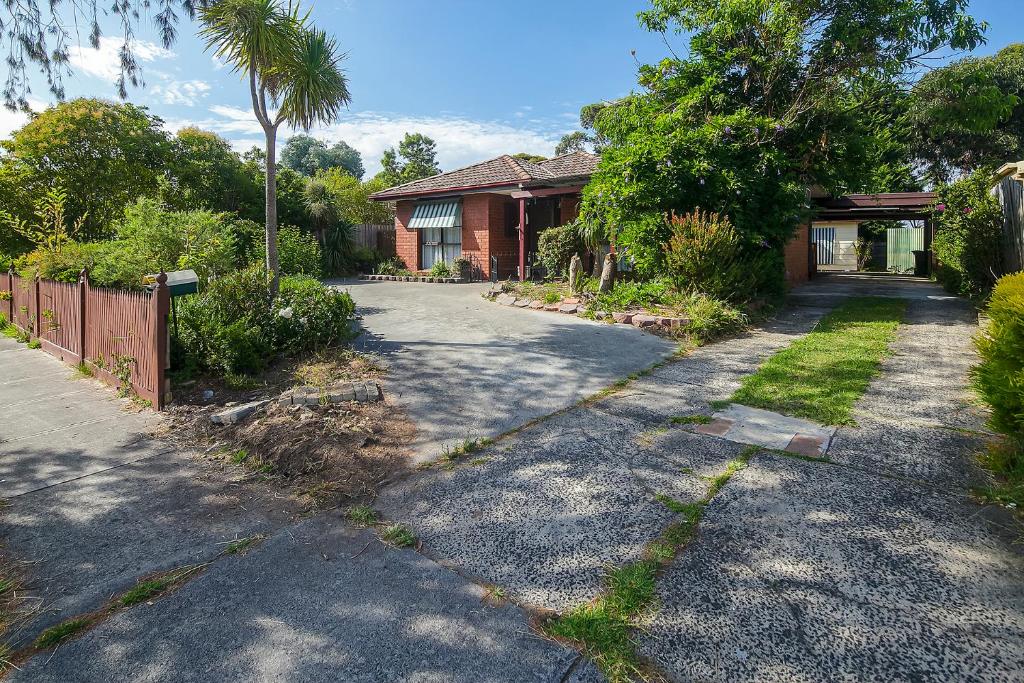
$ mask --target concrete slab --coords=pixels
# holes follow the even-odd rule
[[[353,681],[488,682],[559,681],[579,655],[532,632],[522,611],[511,605],[490,606],[482,588],[408,550],[397,550],[384,546],[368,531],[357,533],[344,527],[338,519],[320,516],[279,534],[244,555],[227,558],[176,592],[153,603],[124,611],[84,636],[61,646],[54,654],[35,658],[9,679],[37,683],[111,680],[238,681]]]
[[[762,453],[734,477],[706,510],[697,538],[658,581],[659,608],[637,631],[641,652],[675,680],[965,680],[988,681],[1016,680],[1024,668],[1024,556],[974,504],[924,487],[846,468]]]
[[[684,502],[694,502],[706,496],[708,481],[741,452],[744,446],[694,434],[680,427],[660,429],[601,411],[600,405],[561,414],[472,455],[452,471],[438,470],[417,474],[385,491],[378,503],[386,517],[409,524],[421,538],[429,554],[471,576],[502,587],[517,600],[540,607],[561,610],[592,599],[602,590],[606,568],[639,559],[646,543],[657,537],[673,516],[654,496],[660,493]]]
[[[560,410],[673,353],[677,344],[627,326],[609,325],[569,316],[498,305],[481,297],[487,284],[432,287],[417,283],[357,281],[339,281],[334,284],[352,293],[365,331],[356,344],[362,350],[378,353],[390,368],[384,392],[403,406],[418,426],[418,434],[412,448],[420,461],[438,458],[446,448],[466,439],[497,435],[540,416]]]

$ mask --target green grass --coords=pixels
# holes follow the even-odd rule
[[[27,342],[27,347],[31,349],[37,349],[41,348],[41,340],[37,338],[31,340]]]
[[[401,524],[394,524],[388,526],[381,531],[381,537],[384,542],[399,548],[408,547],[413,546],[416,542],[416,538],[409,528]]]
[[[84,630],[88,628],[93,621],[87,617],[77,617],[69,620],[45,630],[38,636],[34,642],[34,646],[39,649],[46,649],[54,647]]]
[[[670,418],[670,422],[677,425],[692,424],[707,424],[711,422],[713,418],[710,416],[697,414],[699,415],[681,416],[674,416]]]
[[[643,677],[643,671],[631,637],[631,630],[634,619],[654,598],[656,565],[653,561],[641,561],[609,572],[606,580],[607,592],[592,603],[582,605],[546,623],[543,628],[550,636],[570,641],[583,649],[595,662],[612,683],[631,680],[635,676]]]
[[[187,577],[204,567],[206,565],[192,565],[179,568],[140,582],[120,596],[116,602],[120,607],[130,607],[162,594],[182,581]]]
[[[348,509],[347,514],[348,518],[354,523],[364,527],[368,527],[374,525],[377,521],[377,515],[375,511],[367,505],[358,505]]]
[[[708,502],[719,492],[735,473],[745,468],[752,456],[762,449],[757,446],[748,446],[733,460],[728,463],[723,471],[711,479],[709,489],[706,495],[705,501]]]
[[[1000,442],[991,442],[979,456],[980,463],[995,474],[995,481],[993,485],[975,490],[975,494],[984,502],[1016,508],[1019,512],[1024,511],[1024,448],[1010,439]]]
[[[812,332],[771,357],[753,374],[745,377],[740,388],[731,398],[732,402],[814,420],[827,425],[853,425],[852,408],[877,373],[880,361],[886,356],[905,311],[906,302],[900,299],[861,297],[851,299],[823,318]]]
[[[227,554],[241,554],[256,544],[264,540],[265,536],[261,534],[257,534],[252,536],[235,540],[227,544],[224,553]]]

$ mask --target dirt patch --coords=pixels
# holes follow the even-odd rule
[[[406,468],[409,454],[408,446],[416,432],[413,424],[398,407],[385,400],[371,403],[348,402],[321,406],[279,406],[275,400],[235,425],[214,425],[209,417],[229,404],[277,398],[282,391],[300,384],[322,388],[338,381],[375,381],[383,372],[372,357],[346,350],[338,350],[301,361],[293,361],[277,366],[268,374],[251,382],[260,383],[257,388],[233,389],[220,382],[200,381],[181,394],[167,412],[171,419],[164,436],[192,448],[201,446],[207,458],[233,463],[250,471],[254,476],[277,484],[302,498],[306,509],[321,509],[342,505],[353,505],[373,500],[380,485]],[[203,391],[217,385],[213,399],[204,399]]]

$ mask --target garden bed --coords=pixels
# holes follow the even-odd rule
[[[726,303],[705,295],[674,293],[666,283],[658,281],[634,282],[620,282],[611,293],[598,293],[595,280],[585,279],[578,294],[571,293],[567,282],[556,280],[541,282],[523,282],[507,281],[493,287],[483,296],[502,305],[576,316],[608,323],[630,325],[650,332],[681,338],[696,345],[742,331],[746,327],[747,317],[745,313]]]
[[[372,357],[345,349],[332,349],[305,360],[283,359],[257,378],[199,378],[175,390],[176,402],[167,409],[171,419],[165,436],[189,447],[203,449],[204,457],[249,470],[253,476],[276,483],[304,500],[308,510],[363,503],[373,499],[379,486],[407,466],[408,445],[414,436],[414,426],[396,406],[384,400],[310,401],[298,404],[280,399],[297,389],[327,392],[340,382],[374,385],[384,373]],[[238,422],[216,425],[211,418],[229,407],[258,401],[258,407]]]

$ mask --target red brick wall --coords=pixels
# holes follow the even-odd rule
[[[809,278],[809,226],[801,225],[797,229],[794,235],[786,245],[785,250],[785,260],[786,280],[788,284],[794,285],[806,282]]]
[[[513,227],[518,224],[519,202],[508,197],[491,195],[495,198],[491,201],[490,212],[491,218],[490,231],[491,255],[498,255],[498,278],[503,279],[515,276],[518,267],[519,251],[518,231],[508,232],[506,228],[506,202],[513,206],[511,213]]]
[[[411,218],[413,211],[414,201],[397,201],[395,222],[396,234],[396,255],[405,262],[408,269],[415,271],[420,268],[420,257],[421,255],[419,230],[405,228]]]

